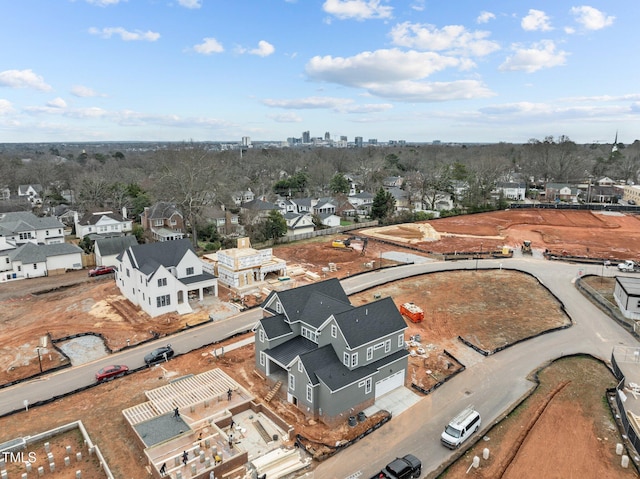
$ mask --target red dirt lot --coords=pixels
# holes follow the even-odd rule
[[[519,247],[524,239],[531,240],[534,248],[548,251],[558,254],[565,252],[570,255],[617,259],[640,258],[640,244],[635,240],[640,234],[640,223],[638,216],[613,212],[603,212],[536,209],[525,209],[503,211],[445,218],[427,222],[444,237],[439,241],[420,243],[419,248],[435,252],[466,251],[477,251],[481,243],[484,249],[490,248],[496,250],[505,245],[515,249]],[[448,236],[452,234],[469,236]]]
[[[460,459],[439,477],[443,479],[468,477],[474,479],[564,478],[599,479],[618,479],[637,478],[638,474],[631,464],[626,470],[620,466],[621,458],[615,454],[615,447],[621,440],[603,396],[605,389],[614,386],[616,382],[610,371],[599,361],[586,357],[573,357],[557,360],[539,373],[540,383],[533,395],[504,420],[495,426]],[[479,469],[470,468],[474,456],[481,457]],[[482,453],[485,448],[489,448],[489,459],[484,461]]]

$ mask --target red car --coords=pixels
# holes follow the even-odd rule
[[[113,365],[111,366],[107,366],[101,369],[97,372],[95,376],[97,382],[99,382],[118,377],[124,376],[130,369],[125,365]]]
[[[99,266],[94,269],[92,269],[88,272],[89,277],[93,277],[103,275],[110,274],[115,272],[115,268],[112,266]]]

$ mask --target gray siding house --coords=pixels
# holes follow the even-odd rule
[[[273,384],[280,380],[286,390],[287,400],[298,407],[306,415],[330,425],[335,425],[373,404],[376,398],[404,385],[408,362],[408,353],[405,348],[404,332],[407,327],[391,297],[358,307],[352,306],[337,278],[289,290],[271,293],[262,304],[265,317],[255,327],[256,366]]]

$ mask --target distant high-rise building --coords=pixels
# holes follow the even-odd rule
[[[329,141],[331,138],[330,132],[325,132],[324,139],[325,141]]]
[[[310,143],[310,132],[308,131],[304,131],[302,134],[302,143]]]
[[[243,136],[242,139],[242,147],[247,147],[247,148],[251,146],[251,140],[249,136]]]
[[[341,136],[340,137],[340,141],[342,141],[347,142],[348,140],[347,136],[345,135]]]
[[[377,139],[369,139],[368,142],[369,145],[377,145],[378,141]]]
[[[359,136],[356,136],[354,142],[355,142],[355,146],[359,148],[363,147],[363,137]]]

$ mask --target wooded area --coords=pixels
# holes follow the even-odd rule
[[[257,197],[273,201],[278,193],[295,197],[324,197],[345,192],[344,174],[357,178],[359,190],[377,194],[387,176],[400,176],[404,178],[403,188],[413,196],[418,195],[424,204],[433,206],[438,193],[452,193],[456,182],[466,183],[464,196],[455,200],[459,211],[478,211],[498,206],[490,194],[498,181],[524,181],[530,187],[551,182],[573,183],[584,182],[607,176],[617,181],[637,182],[640,169],[640,140],[626,147],[623,143],[579,145],[564,136],[530,140],[527,144],[367,146],[361,148],[315,148],[308,146],[292,148],[252,148],[223,150],[220,144],[206,143],[6,144],[0,145],[0,188],[9,187],[13,197],[20,184],[41,184],[46,191],[43,207],[64,203],[63,191],[72,192],[74,207],[82,211],[109,209],[120,211],[125,206],[131,215],[139,215],[145,207],[156,201],[169,201],[179,206],[194,233],[205,206],[232,205],[231,193],[251,189]]]

